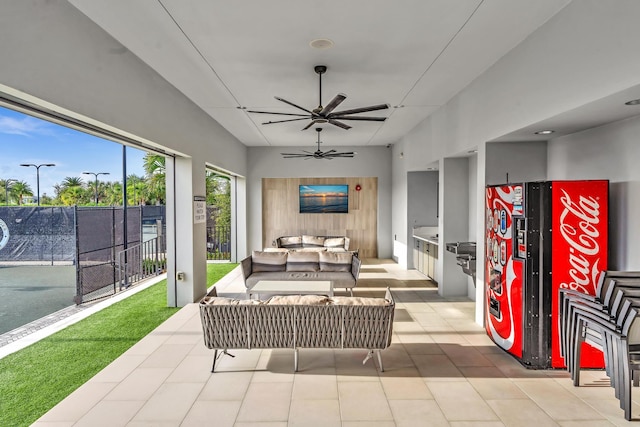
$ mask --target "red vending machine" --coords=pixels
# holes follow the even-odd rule
[[[537,369],[566,367],[559,351],[558,290],[563,287],[594,295],[598,273],[608,268],[608,180],[591,180],[586,181],[552,181],[497,185],[486,187],[485,279],[486,287],[485,327],[488,334],[496,344],[514,356],[525,366]],[[603,353],[584,343],[581,366],[591,368],[604,368]]]

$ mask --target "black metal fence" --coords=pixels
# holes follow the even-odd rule
[[[207,224],[207,259],[212,260],[231,260],[231,231],[229,226],[216,226]]]
[[[78,304],[91,301],[115,294],[117,290],[117,283],[116,264],[117,254],[125,249],[125,215],[122,207],[83,207],[76,209],[76,294],[74,301]],[[126,208],[126,230],[127,240],[126,247],[132,247],[141,243],[142,223],[142,210],[140,206]]]

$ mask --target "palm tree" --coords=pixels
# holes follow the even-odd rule
[[[58,192],[58,197],[62,204],[70,206],[87,203],[91,198],[93,191],[89,186],[85,187],[84,181],[79,177],[65,177],[61,184],[56,189]]]
[[[11,186],[11,197],[18,200],[18,204],[21,205],[23,204],[23,196],[33,196],[33,192],[30,186],[24,181],[15,181]]]
[[[11,190],[13,183],[15,183],[15,180],[11,179],[4,179],[0,180],[0,198],[2,202],[8,205],[11,199],[9,191]],[[7,200],[4,199],[6,198]]]
[[[165,158],[164,156],[147,153],[144,157],[144,166],[146,174],[147,188],[147,193],[146,197],[149,202],[164,203],[166,190],[165,177],[165,173],[166,169],[165,164]]]
[[[64,189],[72,187],[78,187],[76,186],[83,187],[84,185],[84,181],[79,177],[65,177],[60,186]]]

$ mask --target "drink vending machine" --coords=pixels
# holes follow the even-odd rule
[[[485,326],[487,333],[496,344],[514,356],[525,366],[538,369],[566,367],[559,351],[558,290],[563,287],[594,295],[598,274],[608,268],[608,180],[589,180],[584,181],[549,181],[487,186],[485,194],[486,221],[485,236]],[[581,367],[602,368],[604,364],[602,352],[583,343]]]

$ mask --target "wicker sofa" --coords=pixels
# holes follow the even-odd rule
[[[363,364],[377,352],[380,372],[384,370],[382,362],[381,351],[391,344],[395,302],[388,287],[384,298],[338,297],[329,297],[317,295],[303,295],[275,296],[265,301],[231,299],[217,296],[214,288],[199,304],[205,347],[215,350],[211,373],[215,371],[216,360],[230,349],[257,349],[290,348],[294,350],[294,370],[298,372],[298,348],[368,349]]]
[[[346,288],[353,296],[353,289],[357,284],[361,263],[359,258],[349,252],[328,252],[324,251],[312,252],[287,251],[277,252],[253,251],[251,255],[241,261],[241,270],[247,291],[251,290],[258,281],[265,280],[291,281],[320,280],[332,281],[334,288]]]

